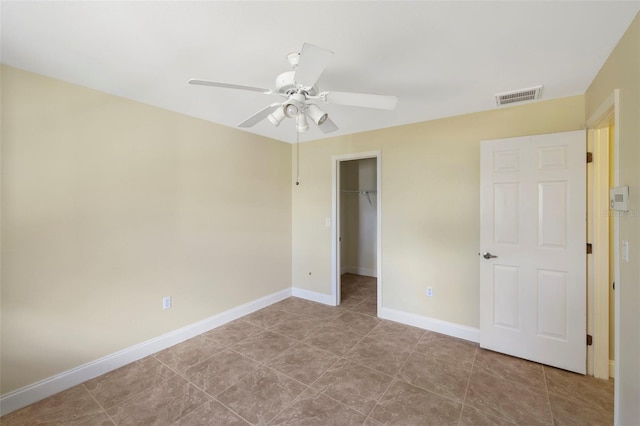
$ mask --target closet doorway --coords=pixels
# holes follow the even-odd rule
[[[334,157],[334,173],[333,216],[334,229],[332,257],[333,275],[332,291],[336,304],[353,311],[368,315],[377,316],[381,305],[380,240],[380,168],[380,154],[376,152]]]

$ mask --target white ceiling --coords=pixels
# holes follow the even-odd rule
[[[285,57],[307,42],[330,49],[336,53],[319,81],[320,89],[394,95],[400,99],[395,112],[333,105],[322,106],[341,130],[328,136],[359,132],[496,108],[493,94],[544,84],[541,100],[583,94],[640,8],[640,1],[497,1],[417,1],[304,1],[94,2],[47,2],[1,1],[1,63],[232,127],[267,105],[282,98],[273,95],[189,85],[188,78],[198,78],[274,89],[275,76],[291,69]],[[293,120],[287,120],[277,129],[265,120],[247,131],[288,142],[296,140]],[[300,141],[327,137],[312,124]]]

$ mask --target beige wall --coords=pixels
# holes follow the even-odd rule
[[[636,424],[640,416],[640,325],[639,313],[640,309],[640,141],[640,13],[634,20],[592,83],[585,96],[585,112],[588,119],[615,90],[620,90],[619,124],[617,130],[619,137],[618,155],[619,159],[619,185],[629,185],[629,202],[630,212],[619,219],[620,229],[620,241],[628,239],[630,246],[630,262],[620,262],[620,282],[616,284],[620,304],[617,308],[617,317],[619,321],[618,351],[616,351],[616,361],[620,369],[620,376],[616,378],[616,390],[618,390],[619,404],[617,412],[619,425]]]
[[[584,123],[584,100],[583,95],[485,112],[317,141],[303,144],[300,151],[301,185],[293,188],[293,286],[325,294],[331,294],[331,232],[324,225],[325,218],[331,216],[331,163],[333,155],[381,150],[382,180],[382,256],[383,306],[471,327],[479,327],[479,144],[481,140],[583,129]],[[434,298],[426,298],[426,286],[434,287]]]
[[[291,286],[291,149],[290,145],[3,66],[2,71],[2,347],[2,394]],[[162,296],[173,296],[173,309],[162,311]]]

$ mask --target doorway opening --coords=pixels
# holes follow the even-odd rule
[[[335,225],[332,237],[332,295],[336,306],[340,305],[356,312],[377,316],[381,305],[382,282],[381,277],[381,243],[380,239],[381,209],[380,177],[381,168],[379,152],[367,152],[333,157],[333,168],[332,221]]]

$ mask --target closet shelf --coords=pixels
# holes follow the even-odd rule
[[[341,190],[342,193],[350,193],[362,195],[367,197],[367,199],[370,205],[373,206],[373,203],[371,199],[370,194],[376,194],[378,190]]]

